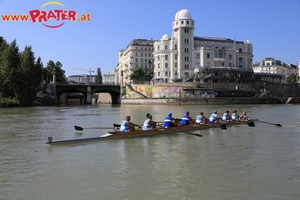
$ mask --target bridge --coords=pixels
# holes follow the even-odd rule
[[[86,85],[82,84],[56,84],[56,100],[58,105],[59,103],[59,97],[64,93],[82,93],[84,96],[84,103],[87,104],[91,104],[92,102],[92,95],[95,93],[107,93],[111,94],[112,104],[120,104],[121,102],[121,89],[120,85],[113,85],[93,84]]]

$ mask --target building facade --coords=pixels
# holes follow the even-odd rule
[[[254,73],[259,73],[276,74],[280,74],[282,75],[282,79],[284,80],[289,76],[293,74],[298,74],[299,72],[299,68],[295,65],[291,64],[287,64],[279,60],[277,60],[274,58],[269,57],[262,60],[253,62],[253,69]]]
[[[103,75],[104,81],[103,79],[103,84],[114,84],[116,83],[115,72],[114,70],[110,70],[105,73]]]
[[[68,76],[67,80],[70,82],[73,82],[82,84],[95,83],[95,77],[97,76],[93,75],[81,74],[83,75],[74,75]]]
[[[231,70],[245,72],[253,72],[252,69],[253,47],[248,39],[244,44],[244,42],[226,38],[219,38],[194,36],[195,21],[193,20],[189,10],[183,9],[176,13],[175,18],[172,25],[173,29],[172,36],[165,35],[159,40],[153,43],[154,49],[153,53],[154,59],[154,82],[183,82],[192,80],[196,78],[203,78],[207,76],[209,71],[220,71],[225,70],[228,72],[227,76],[229,76]]]
[[[133,39],[129,44],[125,49],[126,50],[120,50],[119,53],[119,60],[118,65],[115,70],[116,74],[116,82],[123,86],[127,83],[131,83],[130,76],[136,67],[142,67],[145,71],[153,69],[153,45],[154,41],[152,40],[140,39]]]

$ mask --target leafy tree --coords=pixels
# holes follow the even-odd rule
[[[49,60],[45,69],[45,72],[43,72],[43,76],[46,78],[47,82],[51,82],[49,81],[53,79],[54,72],[56,75],[56,81],[60,83],[66,83],[65,75],[65,71],[62,69],[62,65],[58,60],[55,64],[52,60]]]
[[[22,106],[23,105],[31,105],[36,95],[36,90],[35,90],[40,84],[42,80],[42,65],[40,57],[35,63],[35,58],[31,46],[26,46],[24,50],[20,55],[20,66],[19,71],[22,82],[18,89],[18,98]]]
[[[293,73],[294,74],[291,74],[288,78],[287,76],[286,82],[289,83],[294,83],[298,81],[299,80],[300,80],[298,75]]]
[[[19,54],[19,49],[17,45],[16,40],[14,40],[9,44],[5,43],[7,42],[2,43],[1,47],[0,62],[0,74],[1,93],[2,97],[14,98],[18,98],[18,88],[22,83],[21,75],[19,72],[20,63]]]
[[[101,69],[99,68],[97,68],[97,74],[95,78],[95,83],[98,84],[102,84],[103,83],[102,80],[102,76]]]
[[[154,70],[153,69],[151,70],[147,70],[145,74],[145,80],[147,81],[151,81],[153,79],[154,75]]]
[[[130,74],[130,79],[139,81],[144,79],[145,72],[144,71],[142,67],[136,67],[133,71],[131,75]]]

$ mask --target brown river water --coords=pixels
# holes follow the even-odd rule
[[[178,106],[164,105],[121,105],[99,104],[100,105],[16,108],[5,108],[0,110],[0,200],[45,200],[86,200],[103,199],[113,200],[126,199],[130,200],[151,199],[193,200],[203,199],[207,200],[226,199],[257,199],[300,200],[300,104],[258,105],[185,105]],[[245,109],[249,116],[263,121],[282,125],[282,127],[255,121],[255,127],[248,127],[246,124],[228,127],[227,131],[218,128],[194,131],[203,135],[201,138],[183,133],[178,133],[138,138],[109,140],[51,146],[44,143],[50,135],[55,140],[100,136],[110,130],[102,129],[88,129],[81,131],[75,131],[74,125],[86,127],[101,126],[110,126],[114,123],[120,123],[127,114],[131,116],[133,122],[142,124],[147,112],[152,113],[154,121],[162,121],[168,112],[172,112],[174,117],[180,118],[187,109],[193,118],[202,110],[207,117],[216,109],[220,115],[227,109],[231,111],[237,109],[240,114]]]

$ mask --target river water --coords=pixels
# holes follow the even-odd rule
[[[226,199],[257,199],[300,200],[300,105],[281,104],[277,105],[183,105],[179,106],[165,105],[120,105],[100,104],[91,105],[48,107],[10,108],[0,109],[0,200],[45,200],[83,200],[106,199],[113,200],[126,199],[130,200],[151,199],[193,200],[203,199],[207,200]],[[202,138],[182,133],[178,133],[141,138],[121,139],[82,143],[50,146],[44,143],[50,135],[56,140],[100,136],[109,130],[86,129],[82,131],[75,131],[74,125],[86,127],[101,126],[112,126],[112,123],[120,123],[126,114],[131,115],[133,122],[142,124],[148,111],[156,121],[162,121],[168,112],[172,112],[174,117],[180,118],[187,109],[194,118],[201,110],[208,116],[216,109],[221,115],[226,109],[230,110],[237,109],[239,114],[245,109],[251,118],[257,118],[263,121],[282,125],[283,127],[257,122],[255,127],[249,127],[245,125],[230,127],[226,130],[216,128],[192,132],[203,134]]]

